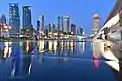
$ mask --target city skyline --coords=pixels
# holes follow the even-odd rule
[[[93,0],[91,1],[87,0],[83,1],[79,0],[75,1],[75,0],[70,1],[70,4],[69,1],[70,0],[64,1],[65,0],[59,1],[60,2],[53,0],[55,1],[50,2],[49,0],[43,1],[41,2],[43,3],[34,3],[33,0],[25,1],[18,0],[14,1],[12,1],[4,0],[2,4],[1,3],[1,7],[0,9],[1,13],[0,14],[5,14],[7,19],[7,23],[8,21],[8,4],[11,3],[19,3],[20,12],[20,16],[22,16],[22,10],[22,6],[26,6],[27,5],[32,6],[32,25],[33,23],[34,27],[36,27],[36,23],[39,16],[44,14],[45,16],[45,20],[46,24],[47,24],[53,21],[56,21],[57,16],[60,15],[70,15],[71,19],[71,23],[75,23],[78,26],[83,26],[85,30],[86,33],[89,34],[90,34],[92,26],[90,25],[92,25],[91,20],[92,22],[92,14],[93,16],[94,12],[97,12],[100,16],[102,18],[101,21],[102,24],[101,25],[103,24],[106,18],[111,10],[111,9],[113,6],[115,1],[113,0],[114,1],[109,1],[103,0],[100,2],[97,0]],[[86,2],[89,6],[89,7],[85,7]],[[106,7],[104,6],[104,3],[109,6]],[[69,2],[68,6],[64,4],[63,3],[65,2],[67,5],[67,2],[68,4]],[[22,17],[21,18],[21,27],[22,25]],[[93,7],[89,9],[90,5],[91,6]],[[49,6],[45,6],[45,4],[47,5]],[[62,7],[61,4],[63,4],[63,5]],[[38,1],[40,0],[36,0]]]

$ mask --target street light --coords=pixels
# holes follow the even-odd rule
[[[9,30],[10,29],[13,27],[9,26]]]
[[[7,27],[9,26],[4,26],[5,29],[9,28]]]

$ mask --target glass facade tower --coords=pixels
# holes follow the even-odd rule
[[[23,13],[22,19],[23,18],[22,20],[23,24],[23,28],[26,29],[27,29],[32,27],[32,23],[30,22],[32,22],[31,17],[31,6],[24,6],[22,7]]]
[[[20,32],[20,21],[19,8],[17,3],[10,3],[9,6],[9,24],[11,27],[10,33],[11,35],[14,34],[18,35]]]

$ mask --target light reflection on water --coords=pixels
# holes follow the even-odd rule
[[[77,78],[82,81],[108,81],[110,78],[110,81],[116,81],[116,76],[113,74],[118,73],[121,71],[120,65],[116,64],[119,62],[111,61],[106,61],[103,59],[102,58],[101,53],[98,49],[97,51],[95,50],[102,46],[101,45],[93,44],[91,46],[91,42],[76,42],[72,40],[68,41],[64,41],[60,40],[60,41],[55,40],[51,40],[47,41],[41,40],[37,42],[32,42],[28,40],[24,41],[26,42],[1,42],[0,45],[0,77],[2,81],[5,81],[2,79],[9,78],[7,79],[17,78],[21,78],[26,79],[27,77],[27,80],[34,79],[33,81],[41,81],[39,80],[50,81],[45,77],[51,78],[49,79],[54,81],[58,81],[61,79],[62,81],[66,81],[65,78],[66,78],[71,81],[75,81],[78,79]],[[89,49],[92,47],[93,50]],[[103,71],[107,73],[104,74]],[[102,49],[101,47],[100,50]],[[117,80],[120,81],[122,80]],[[113,71],[114,69],[114,73]]]

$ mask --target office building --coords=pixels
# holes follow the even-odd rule
[[[48,27],[48,32],[51,32],[52,30],[51,24],[49,23],[47,27]]]
[[[75,24],[71,24],[71,33],[75,35],[76,35],[76,25]]]
[[[6,31],[7,29],[6,22],[6,18],[4,14],[3,13],[0,17],[0,36],[2,37],[6,35],[6,32],[8,36],[8,31]],[[5,27],[6,27],[6,28],[5,29]]]
[[[77,35],[79,36],[83,36],[84,34],[83,28],[80,26],[78,27],[77,28]]]
[[[70,17],[68,16],[64,16],[63,19],[63,28],[64,30],[63,31],[67,33],[70,32]]]
[[[42,15],[39,17],[40,25],[39,31],[40,29],[40,31],[44,31],[44,22],[45,18],[44,20],[44,15]]]
[[[3,13],[0,18],[0,21],[1,25],[6,25],[6,17]]]
[[[50,32],[55,32],[56,28],[55,23],[53,21],[51,24],[51,29],[52,31]]]
[[[59,31],[63,31],[63,17],[59,16],[58,15],[57,22],[57,30]]]
[[[100,19],[99,15],[95,13],[93,16],[92,21],[92,35],[93,35],[97,34],[100,28]]]
[[[23,28],[24,29],[31,29],[32,28],[32,24],[31,11],[31,6],[23,6],[22,9],[23,13],[22,16]]]
[[[40,25],[40,21],[38,19],[37,21],[37,31],[39,34]]]
[[[80,35],[83,36],[84,32],[82,27],[80,25],[79,29],[80,27]]]
[[[11,27],[10,34],[16,36],[20,34],[20,21],[19,8],[17,3],[10,3],[9,6],[9,24]]]

